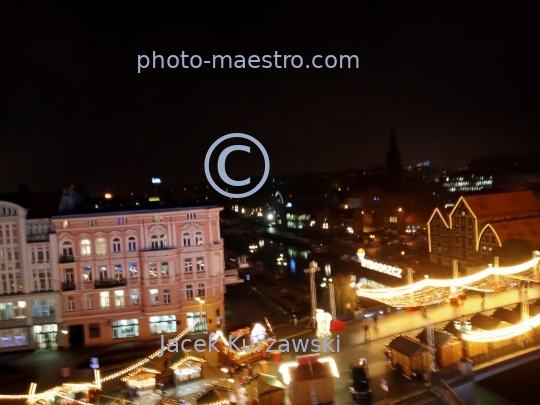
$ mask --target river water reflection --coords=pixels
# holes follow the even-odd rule
[[[309,268],[311,262],[315,261],[321,270],[317,274],[317,278],[325,277],[325,266],[329,263],[332,273],[354,274],[363,286],[368,286],[372,288],[386,288],[387,285],[367,277],[371,271],[363,268],[355,261],[341,259],[329,254],[315,253],[308,249],[295,246],[282,242],[263,237],[256,237],[241,235],[224,235],[225,249],[239,255],[247,255],[250,262],[258,262],[262,264],[264,271],[273,273],[283,278],[299,281],[308,279],[303,270]],[[389,284],[403,285],[403,280],[397,280],[393,284],[390,280]]]

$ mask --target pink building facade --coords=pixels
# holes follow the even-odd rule
[[[215,331],[224,321],[224,248],[219,229],[219,207],[185,208],[98,213],[54,217],[53,222],[56,230],[62,307],[62,330],[67,331],[59,345],[64,347],[75,346],[103,345],[135,340],[166,339],[174,337],[185,327],[195,325],[192,331]]]

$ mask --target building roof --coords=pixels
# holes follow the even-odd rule
[[[241,385],[255,384],[257,388],[257,392],[260,394],[272,392],[285,390],[286,386],[278,380],[278,378],[272,375],[261,373],[256,373],[245,382]]]
[[[534,215],[540,215],[540,203],[532,191],[520,191],[518,192],[502,193],[468,196],[463,196],[462,198],[473,212],[477,219],[485,221],[504,220],[504,219],[529,216]]]
[[[395,350],[400,353],[406,356],[411,357],[423,350],[428,350],[428,348],[424,345],[418,341],[414,340],[407,336],[401,335],[397,335],[393,340],[388,343],[388,348]]]
[[[208,386],[197,394],[193,399],[195,400],[197,405],[211,404],[222,401],[227,402],[231,392],[229,389],[213,384]]]
[[[488,331],[502,328],[504,327],[511,326],[510,324],[504,321],[484,315],[480,313],[476,313],[470,320],[472,326],[476,328]]]
[[[461,331],[456,328],[455,325],[454,321],[449,321],[451,322],[447,323],[443,329],[445,331],[457,337],[458,337],[461,335]]]
[[[498,308],[492,315],[492,317],[509,323],[514,325],[517,324],[521,323],[522,319],[521,318],[521,313],[515,312],[517,311],[512,311],[505,308]]]
[[[451,341],[456,338],[454,335],[446,331],[439,329],[434,329],[434,343],[436,348],[441,348],[447,345]],[[415,337],[422,342],[427,344],[427,329],[425,329]]]
[[[329,363],[314,362],[309,364],[303,365],[299,365],[296,367],[292,367],[289,369],[290,377],[291,381],[294,382],[310,380],[316,380],[324,378],[334,378],[334,376]]]
[[[536,217],[509,221],[494,222],[490,224],[497,235],[499,239],[501,246],[509,239],[516,239],[530,241],[536,247],[540,246],[540,216]]]

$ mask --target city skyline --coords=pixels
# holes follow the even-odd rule
[[[208,148],[219,136],[238,131],[255,137],[269,150],[272,176],[287,173],[356,169],[383,165],[393,126],[404,165],[429,160],[437,167],[460,166],[477,157],[528,152],[535,149],[535,136],[539,128],[536,69],[540,60],[536,48],[539,28],[533,23],[538,7],[525,1],[509,5],[466,4],[420,6],[395,2],[373,4],[348,2],[332,7],[290,5],[286,8],[253,6],[245,8],[216,7],[210,10],[189,6],[164,7],[115,4],[106,8],[91,4],[35,5],[4,2],[1,22],[5,63],[0,67],[3,94],[2,109],[0,188],[6,190],[28,183],[31,189],[49,189],[81,183],[95,188],[104,183],[134,187],[143,179],[155,176],[174,178],[183,183],[204,182],[203,159]],[[137,55],[155,53],[162,55],[199,54],[209,58],[213,55],[301,55],[306,62],[316,55],[357,55],[359,63],[355,69],[234,69],[202,68],[137,70]],[[244,159],[231,172],[258,173],[256,157]]]

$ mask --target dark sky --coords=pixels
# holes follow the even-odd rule
[[[177,182],[204,181],[203,160],[209,146],[220,136],[234,132],[248,133],[261,141],[270,154],[271,174],[301,171],[360,168],[384,163],[391,126],[395,128],[404,164],[430,159],[436,165],[458,165],[475,157],[505,153],[522,153],[537,148],[540,119],[540,23],[540,2],[479,1],[472,2],[362,1],[295,3],[255,2],[250,6],[234,6],[232,2],[179,2],[175,8],[158,2],[40,2],[3,1],[0,6],[0,192],[26,182],[33,189],[59,188],[71,183],[88,185],[111,184],[112,188],[141,186],[151,175]],[[137,74],[137,56],[154,52],[162,55],[197,54],[210,61],[213,54],[249,55],[282,54],[301,55],[307,64],[314,55],[358,55],[358,69],[213,69],[207,65],[197,69],[147,69]],[[254,155],[246,160],[237,151],[232,161],[251,174],[260,169]]]

